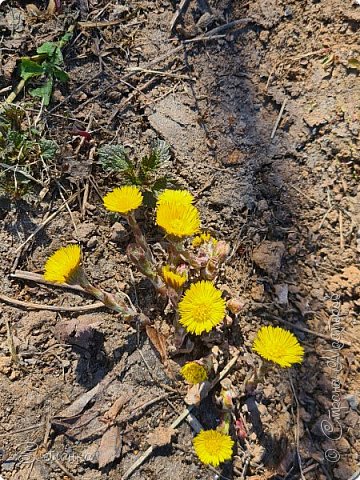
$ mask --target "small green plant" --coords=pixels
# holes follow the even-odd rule
[[[57,144],[51,140],[43,138],[42,132],[38,128],[34,128],[25,124],[24,120],[25,114],[25,110],[14,105],[9,105],[2,110],[0,114],[0,193],[16,197],[24,195],[29,189],[29,187],[35,184],[43,185],[41,172],[44,162],[51,160],[55,155],[58,148]]]
[[[107,144],[101,147],[98,152],[99,162],[103,169],[107,171],[117,173],[121,175],[125,184],[130,185],[138,186],[141,190],[144,197],[144,202],[147,207],[155,207],[157,197],[159,192],[170,186],[176,186],[176,181],[166,175],[158,176],[159,169],[165,167],[170,159],[169,146],[167,143],[161,140],[156,140],[153,144],[149,155],[143,156],[140,160],[136,161],[130,159],[124,146],[118,145]]]
[[[159,327],[159,308],[150,307],[147,294],[146,306],[149,316],[142,312],[139,306],[134,306],[126,293],[118,290],[114,295],[91,283],[93,274],[88,275],[81,247],[76,244],[70,244],[55,251],[47,260],[44,267],[44,281],[64,285],[79,285],[86,292],[102,302],[104,306],[121,315],[123,320],[136,323],[144,328],[153,346],[159,354],[169,375],[173,378],[177,354],[181,354],[181,364],[186,353],[192,355],[179,372],[188,385],[184,401],[189,407],[198,406],[219,381],[222,389],[214,396],[220,416],[216,429],[201,430],[193,440],[194,451],[201,462],[214,467],[232,459],[235,440],[245,440],[248,434],[243,418],[238,412],[242,410],[242,402],[255,401],[255,389],[274,366],[288,368],[303,362],[304,350],[294,334],[280,327],[262,326],[257,333],[251,349],[262,358],[259,369],[253,360],[247,362],[248,351],[243,357],[244,364],[249,366],[249,376],[244,379],[244,395],[224,376],[236,363],[244,349],[231,341],[232,326],[243,308],[239,298],[230,296],[230,288],[226,286],[226,270],[223,265],[230,257],[230,245],[224,240],[218,240],[200,228],[201,218],[200,212],[194,204],[195,198],[188,190],[166,189],[158,195],[154,216],[148,215],[163,232],[163,241],[156,243],[156,251],[161,246],[162,255],[155,255],[154,245],[149,242],[135,213],[143,206],[144,197],[138,185],[127,185],[115,188],[103,197],[103,205],[109,212],[118,214],[128,225],[133,240],[126,248],[128,258],[151,283],[158,295],[154,296],[154,302],[161,296],[161,311],[167,310],[161,319],[161,331]],[[125,161],[124,170],[128,169],[123,153],[116,158],[113,151],[109,158],[110,165],[114,166]],[[219,366],[231,352],[236,352],[225,368],[219,371]],[[139,173],[129,169],[130,181],[138,178]],[[162,328],[167,321],[172,321],[167,330]],[[144,165],[155,163],[147,157]],[[171,365],[169,361],[170,353],[172,357]]]
[[[68,32],[57,42],[46,42],[37,48],[37,55],[32,57],[22,57],[20,64],[20,75],[24,82],[26,82],[37,77],[41,77],[42,82],[40,86],[34,88],[29,91],[30,95],[41,98],[45,106],[49,105],[55,80],[65,83],[69,80],[69,75],[61,68],[64,62],[63,58],[62,49],[72,38],[72,31]]]

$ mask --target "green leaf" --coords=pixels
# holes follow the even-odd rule
[[[33,89],[29,91],[30,95],[35,97],[39,97],[43,99],[43,105],[48,106],[50,102],[53,86],[53,82],[52,78],[49,78],[43,85],[37,88]]]
[[[53,159],[58,149],[58,146],[56,142],[52,140],[48,139],[43,139],[39,141],[39,143],[40,147],[42,156],[45,161]]]
[[[163,190],[167,187],[168,183],[168,177],[164,176],[155,180],[154,184],[153,182],[153,188],[152,186],[153,191],[157,192]]]
[[[101,147],[98,152],[99,162],[104,169],[108,171],[119,172],[123,172],[129,170],[133,170],[134,166],[133,165],[128,158],[125,148],[121,145],[112,145],[108,144]]]
[[[16,149],[20,149],[26,139],[26,135],[20,132],[12,130],[11,129],[8,133],[7,137],[8,143]]]
[[[56,65],[63,65],[64,63],[63,55],[61,49],[58,47],[57,47],[52,57],[52,62]]]
[[[54,75],[60,82],[65,83],[69,81],[69,75],[63,70],[58,67],[54,67],[53,69],[53,73]]]
[[[144,205],[150,208],[154,208],[156,205],[156,197],[152,191],[147,190],[141,193],[143,193],[143,201]]]
[[[63,36],[60,40],[58,45],[61,50],[69,41],[70,41],[73,36],[73,32],[68,32],[63,35]]]
[[[44,73],[44,69],[42,65],[40,65],[33,61],[27,58],[23,58],[21,59],[20,68],[20,77],[26,81],[30,78],[38,76],[40,76]]]
[[[49,57],[52,57],[54,54],[57,48],[57,47],[56,43],[52,42],[46,42],[39,46],[36,50],[38,54],[45,54]]]
[[[46,42],[37,48],[37,53],[40,54],[46,54],[49,60],[49,61],[55,65],[62,65],[63,63],[63,56],[60,48],[57,43],[51,42]]]
[[[144,172],[148,172],[153,171],[162,166],[169,160],[170,156],[169,149],[169,145],[165,142],[161,140],[156,140],[153,144],[151,152],[149,156],[144,156],[141,161],[141,168]]]
[[[156,140],[155,140],[152,146],[152,149],[154,153],[158,159],[158,163],[160,164],[164,164],[169,161],[170,157],[170,146],[165,141],[158,139]]]

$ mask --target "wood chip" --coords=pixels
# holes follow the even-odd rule
[[[156,447],[161,447],[167,445],[171,443],[171,440],[175,433],[175,432],[174,428],[170,427],[157,427],[152,433],[148,435],[148,441],[151,446]]]

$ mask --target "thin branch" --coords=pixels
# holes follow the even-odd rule
[[[97,309],[104,307],[104,302],[96,302],[90,305],[76,306],[60,306],[39,304],[30,302],[23,301],[12,298],[0,293],[0,301],[10,304],[14,306],[34,310],[46,310],[60,312],[76,312],[89,311]]]

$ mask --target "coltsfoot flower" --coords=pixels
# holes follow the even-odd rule
[[[158,196],[157,203],[158,205],[166,203],[170,203],[174,204],[175,203],[183,206],[192,204],[194,200],[194,196],[190,192],[186,190],[176,190],[166,189]]]
[[[265,359],[278,364],[282,367],[290,367],[296,363],[301,363],[304,355],[304,349],[299,343],[295,335],[288,331],[280,327],[264,326],[258,332],[253,345],[253,350]]]
[[[200,246],[205,243],[212,243],[212,245],[216,245],[217,241],[217,240],[208,233],[206,233],[204,232],[194,238],[192,242],[192,246],[195,248],[199,247]]]
[[[156,223],[165,230],[166,233],[177,237],[184,237],[191,236],[199,231],[200,223],[200,218],[199,211],[193,205],[189,204],[185,205],[174,202],[162,202],[158,204],[156,214]]]
[[[206,369],[201,365],[197,362],[187,362],[181,369],[180,372],[184,379],[190,384],[194,385],[205,381],[208,377]]]
[[[232,458],[234,442],[229,435],[220,432],[216,430],[203,430],[193,439],[193,446],[198,457],[202,463],[217,467],[222,463]]]
[[[47,259],[44,269],[44,279],[51,282],[58,283],[76,284],[81,282],[78,280],[85,275],[81,266],[81,250],[79,246],[74,244],[63,247],[58,250]]]
[[[167,285],[177,290],[186,282],[187,278],[187,277],[186,273],[182,274],[176,273],[171,270],[170,266],[167,265],[162,268],[162,275],[163,279]]]
[[[124,186],[120,188],[116,188],[103,197],[104,206],[108,210],[112,212],[116,212],[122,214],[127,214],[132,211],[138,208],[142,204],[143,200],[143,196],[139,188],[135,186]]]
[[[188,332],[199,335],[203,332],[209,332],[212,328],[221,323],[225,316],[226,309],[225,304],[225,300],[221,298],[222,293],[209,281],[200,281],[193,284],[186,291],[181,301],[179,302],[180,324],[185,327]]]

